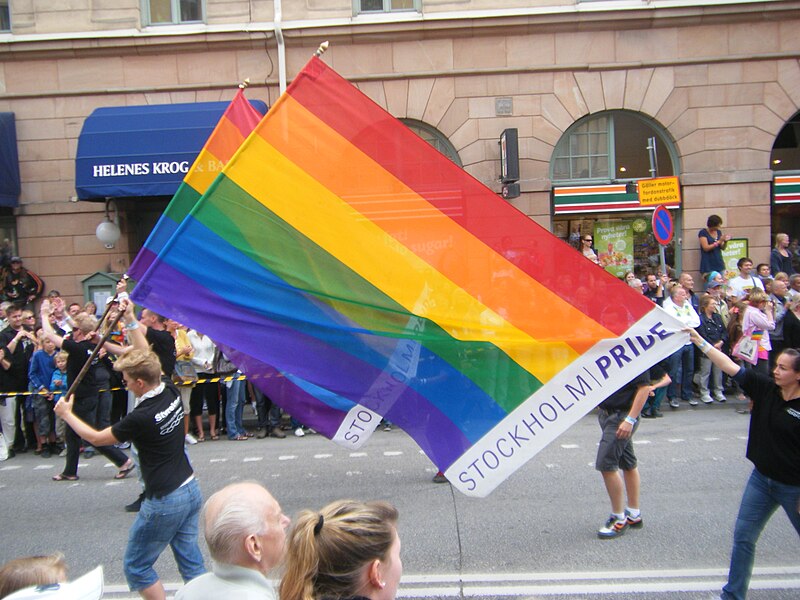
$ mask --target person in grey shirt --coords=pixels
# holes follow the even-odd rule
[[[277,596],[272,583],[266,576],[283,559],[286,531],[290,521],[272,495],[260,483],[247,481],[229,485],[212,495],[204,505],[204,534],[213,562],[212,571],[194,579],[177,591],[176,600],[200,600],[237,598],[237,600],[275,600]]]

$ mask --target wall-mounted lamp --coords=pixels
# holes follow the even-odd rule
[[[106,249],[113,249],[121,236],[121,231],[118,224],[118,210],[112,199],[107,198],[105,202],[105,220],[98,225],[96,229],[96,236]],[[113,209],[113,219],[109,213]]]

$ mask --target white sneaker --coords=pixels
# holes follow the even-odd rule
[[[294,434],[297,437],[301,437],[305,436],[305,433],[302,427],[299,427],[295,429]]]
[[[185,442],[190,445],[194,445],[197,444],[197,440],[192,434],[188,433],[185,436]]]
[[[705,396],[707,397],[701,397],[702,402],[705,404],[711,404],[713,403],[713,399],[709,396]]]

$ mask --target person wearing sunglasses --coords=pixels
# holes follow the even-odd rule
[[[590,260],[596,264],[599,264],[599,259],[592,246],[593,242],[593,237],[589,234],[585,234],[580,237],[580,250],[585,257]]]

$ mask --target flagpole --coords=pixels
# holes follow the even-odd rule
[[[323,42],[322,42],[316,51],[314,52],[314,56],[318,57],[318,58],[327,50],[329,46],[329,42],[327,40]]]

